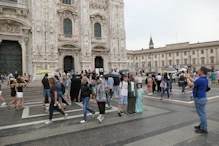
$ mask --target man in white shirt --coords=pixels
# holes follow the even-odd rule
[[[121,113],[124,113],[125,115],[124,111],[126,103],[127,105],[128,91],[128,84],[127,80],[128,82],[128,78],[125,74],[123,77],[123,81],[121,82],[119,87],[120,87],[119,97],[118,114],[121,118]]]
[[[161,87],[160,86],[162,78],[162,77],[159,72],[158,75],[155,77],[157,81],[157,91],[160,92],[161,92]]]

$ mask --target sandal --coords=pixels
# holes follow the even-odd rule
[[[10,110],[10,106],[7,106],[8,110]]]

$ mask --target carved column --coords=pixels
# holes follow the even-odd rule
[[[22,69],[23,73],[26,73],[27,71],[27,67],[26,69],[27,65],[26,54],[26,45],[24,40],[20,40],[19,43],[21,45],[22,51]]]

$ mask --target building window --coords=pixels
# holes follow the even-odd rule
[[[213,53],[214,53],[214,49],[211,49],[210,52]]]
[[[144,56],[142,56],[142,59],[144,59]]]
[[[211,64],[215,63],[214,62],[214,57],[209,58],[211,59]]]
[[[138,63],[136,63],[136,68],[138,68]]]
[[[128,59],[129,61],[129,56]]]
[[[171,53],[169,53],[169,57],[171,57]]]
[[[157,58],[157,55],[155,53],[155,58]]]
[[[67,35],[72,35],[72,21],[70,19],[66,18],[65,20],[64,18],[64,26],[63,24],[64,28],[64,34]]]
[[[142,64],[142,68],[144,68],[145,63],[143,61]]]
[[[101,38],[101,25],[99,23],[95,23],[94,26],[95,37],[97,37]]]
[[[17,0],[7,0],[13,2],[17,2]]]
[[[187,65],[187,59],[184,59],[184,64]]]
[[[65,4],[71,4],[71,0],[62,0],[62,3]]]
[[[195,55],[195,51],[192,51],[192,54]]]
[[[177,65],[179,65],[179,59],[177,59],[176,62]]]
[[[157,61],[155,61],[155,67],[159,66],[157,65]]]
[[[164,57],[164,54],[162,54],[162,57]]]
[[[184,55],[187,55],[187,52],[184,52]]]
[[[172,60],[169,60],[169,65],[172,65]]]
[[[204,50],[201,50],[201,54],[204,54]]]
[[[201,64],[204,65],[205,63],[205,58],[203,56],[201,59]]]
[[[193,65],[197,64],[196,63],[196,59],[194,57],[193,59]]]
[[[148,67],[151,67],[151,62],[148,62]]]
[[[177,52],[176,55],[179,56],[179,52]]]
[[[166,66],[164,65],[164,61],[162,61],[162,67]]]
[[[196,68],[194,67],[193,66],[193,71],[196,72]]]
[[[138,56],[136,56],[136,60],[138,60]]]

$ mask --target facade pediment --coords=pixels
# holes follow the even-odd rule
[[[94,19],[99,17],[100,18],[103,20],[107,19],[106,18],[105,16],[99,13],[94,13],[96,14],[89,15],[91,16],[89,17]]]
[[[70,8],[61,8],[63,9],[59,9],[58,12],[60,14],[70,14],[76,16],[79,14],[74,10]]]
[[[101,52],[108,52],[110,50],[108,49],[104,46],[101,46],[97,45],[99,46],[94,46],[92,49],[92,51]]]
[[[80,49],[81,48],[77,45],[73,44],[68,43],[70,44],[67,43],[65,44],[59,45],[58,49],[61,50],[66,50],[79,51]]]

